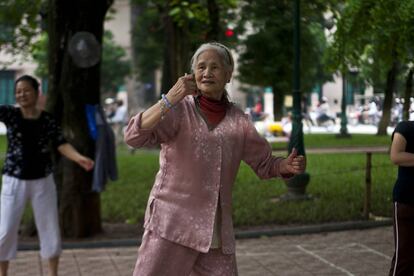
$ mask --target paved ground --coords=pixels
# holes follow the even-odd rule
[[[237,257],[240,276],[273,276],[342,275],[353,275],[370,276],[387,275],[393,250],[393,244],[392,227],[387,226],[362,230],[353,230],[318,234],[292,235],[237,240]],[[137,246],[118,247],[91,249],[65,249],[61,257],[60,276],[113,276],[126,275],[131,276],[136,258]],[[19,251],[17,259],[10,263],[10,276],[26,276],[47,275],[46,267],[39,258],[37,251]]]
[[[316,234],[292,235],[282,235],[250,239],[237,239],[237,257],[240,276],[296,276],[319,275],[323,276],[348,275],[372,276],[387,275],[393,251],[393,244],[392,227],[388,226],[364,230],[354,230]],[[131,275],[137,256],[137,246],[103,247],[92,249],[65,249],[61,258],[59,276],[112,276]],[[40,259],[37,251],[24,250],[18,253],[17,259],[11,262],[9,276],[47,276],[47,267]],[[376,129],[368,127],[359,128],[349,128],[350,133],[375,133]],[[336,129],[315,128],[310,131],[316,133],[331,131],[335,133]],[[385,149],[381,148],[372,150],[381,152]]]

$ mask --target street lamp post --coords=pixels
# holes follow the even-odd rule
[[[341,120],[340,125],[341,125],[339,134],[337,134],[337,137],[340,138],[349,138],[352,136],[348,133],[347,124],[348,124],[346,112],[347,90],[346,79],[346,75],[344,72],[342,75],[342,93],[341,112]]]
[[[294,25],[293,38],[294,56],[293,79],[293,96],[292,127],[292,131],[288,147],[289,154],[294,147],[298,150],[298,154],[305,156],[304,142],[303,135],[303,130],[301,104],[300,77],[300,0],[295,0],[294,5]],[[309,184],[310,176],[307,172],[297,175],[286,182],[287,188],[287,193],[282,197],[285,199],[306,199],[309,197],[306,193],[306,186]]]

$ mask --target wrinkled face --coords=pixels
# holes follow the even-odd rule
[[[197,87],[201,92],[204,96],[214,99],[219,100],[221,99],[224,92],[225,87],[226,83],[230,81],[231,73],[227,70],[222,61],[222,57],[214,50],[206,50],[198,56],[197,61],[195,67],[195,78]]]
[[[30,82],[22,80],[23,81],[19,81],[16,85],[15,95],[17,104],[21,107],[26,108],[35,107],[37,102],[38,97],[38,93],[33,87]]]

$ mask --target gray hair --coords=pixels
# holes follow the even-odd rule
[[[192,57],[191,60],[191,70],[194,72],[199,55],[208,50],[213,50],[217,52],[222,58],[222,60],[224,65],[230,73],[232,73],[234,69],[234,60],[230,51],[227,47],[220,43],[216,42],[208,42],[210,43],[205,43],[200,46],[196,51]]]

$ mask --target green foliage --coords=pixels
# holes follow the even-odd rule
[[[113,34],[109,31],[105,31],[103,39],[103,45],[101,69],[101,92],[108,93],[113,93],[117,92],[118,87],[124,83],[124,79],[130,72],[130,62],[124,58],[126,58],[126,51],[113,40]],[[37,64],[37,67],[35,72],[38,77],[47,77],[48,73],[48,59],[47,55],[48,39],[47,33],[42,33],[38,40],[31,45],[31,51],[33,58]]]
[[[292,89],[292,71],[294,50],[293,45],[293,1],[271,1],[261,0],[249,3],[243,2],[241,10],[241,19],[237,31],[241,33],[246,32],[247,36],[240,42],[246,47],[242,47],[239,62],[240,79],[244,82],[255,85],[264,86],[272,86],[274,93],[290,93]],[[301,76],[302,90],[309,93],[315,85],[329,79],[328,75],[323,72],[322,58],[326,43],[322,21],[322,16],[327,7],[327,3],[324,5],[317,1],[302,3],[301,26]]]
[[[101,92],[106,92],[113,93],[117,92],[119,86],[123,85],[125,82],[125,77],[128,76],[131,70],[130,67],[130,61],[126,59],[126,52],[121,46],[117,45],[113,38],[113,34],[109,31],[105,31],[103,39],[103,47],[101,69]]]
[[[153,74],[155,70],[160,68],[166,60],[166,56],[170,53],[174,51],[174,59],[179,60],[184,60],[183,64],[187,63],[193,51],[200,43],[204,42],[207,35],[211,28],[211,24],[206,0],[189,1],[184,1],[172,0],[168,1],[158,0],[147,1],[141,0],[132,1],[136,6],[138,16],[135,24],[133,27],[133,40],[134,62],[137,69],[137,75],[142,82],[149,82],[153,78]],[[220,26],[226,26],[234,15],[230,15],[236,7],[237,0],[217,0],[216,2],[219,7],[220,17]],[[186,40],[181,44],[175,45],[170,44],[166,45],[166,38],[168,33],[178,34],[176,39]],[[219,40],[225,41],[224,32],[219,34]],[[189,50],[183,54],[179,52],[184,47]],[[170,18],[173,23],[173,29],[167,23]],[[183,70],[188,72],[188,67],[183,68]],[[168,70],[177,70],[169,68]]]
[[[41,10],[42,0],[5,0],[0,2],[0,50],[4,49],[13,54],[18,53],[22,54],[29,51],[31,42],[34,37],[39,34],[40,30],[39,28],[41,19],[39,12]]]
[[[175,0],[170,1],[170,7],[169,14],[177,24],[180,27],[182,27],[195,19],[203,23],[208,23],[208,13],[206,9],[199,3],[195,2]]]
[[[155,5],[148,4],[140,4],[140,12],[132,31],[134,59],[133,63],[137,68],[140,80],[144,82],[148,82],[150,81],[155,70],[160,67],[163,59],[163,36],[159,13],[159,12]]]
[[[374,93],[378,92],[383,90],[385,86],[385,77],[388,69],[382,60],[379,54],[378,47],[372,44],[368,44],[364,49],[364,53],[360,56],[358,65],[360,70],[359,76],[374,88]]]
[[[41,15],[45,8],[45,1],[41,0],[16,0],[14,1],[3,1],[0,5],[0,26],[2,30],[0,34],[0,49],[5,49],[13,53],[25,54],[29,56],[31,55],[37,64],[36,75],[40,77],[47,77],[48,73],[48,59],[47,55],[48,37],[47,33],[41,32],[42,20]],[[115,44],[112,33],[106,31],[104,35],[101,71],[101,92],[116,92],[118,87],[124,83],[124,79],[130,72],[130,66],[129,62],[125,60],[126,54],[125,50],[121,47]]]
[[[389,123],[393,97],[399,73],[401,73],[401,65],[410,65],[413,61],[412,46],[414,42],[413,37],[412,15],[409,15],[405,9],[413,6],[413,0],[390,1],[386,0],[350,0],[346,2],[338,21],[333,43],[328,52],[330,59],[330,67],[334,70],[338,70],[345,75],[351,67],[362,69],[364,76],[373,86],[375,92],[384,92],[385,96],[383,103],[382,117],[379,123],[378,134],[382,135],[386,134],[386,128]],[[382,84],[384,86],[383,91],[379,91],[377,87]]]
[[[400,61],[412,60],[412,45],[414,41],[413,32],[413,19],[412,10],[407,9],[414,7],[413,0],[390,1],[386,0],[347,0],[343,11],[337,23],[337,30],[334,36],[334,41],[329,51],[331,58],[331,64],[333,69],[346,70],[351,66],[359,66],[368,58],[380,60],[381,64],[376,65],[378,66],[389,68],[396,52]]]
[[[35,73],[38,77],[45,78],[47,77],[48,73],[48,58],[47,54],[48,40],[48,36],[46,33],[42,33],[40,37],[36,42],[32,44],[31,49],[32,56],[36,63],[37,63],[37,67],[35,71]]]

